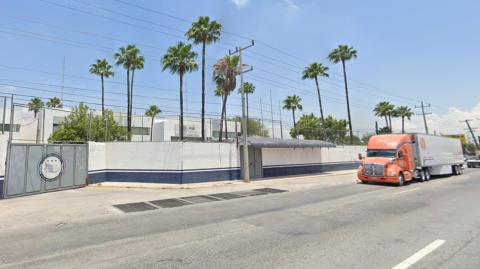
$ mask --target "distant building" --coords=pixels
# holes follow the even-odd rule
[[[35,119],[34,113],[25,108],[16,108],[14,113],[13,138],[16,142],[35,143],[38,134],[39,143],[48,143],[48,139],[51,135],[71,112],[66,107],[61,110],[51,109],[45,109],[45,113],[41,110]],[[175,141],[179,139],[179,116],[166,116],[154,118],[152,141]],[[146,116],[133,114],[132,119],[132,141],[150,141],[151,118]],[[184,139],[190,141],[201,141],[201,119],[193,117],[184,117]],[[205,119],[205,133],[207,141],[218,141],[219,137],[220,119]],[[231,140],[236,138],[236,133],[240,133],[240,123],[228,120],[227,123],[228,139]],[[2,121],[3,117],[1,109],[0,111],[0,133],[3,129],[7,134],[10,130],[10,108],[5,111],[5,125]],[[126,128],[127,124],[127,114],[114,112],[115,121],[121,126]],[[100,115],[101,111],[93,111],[94,114]],[[225,126],[224,124],[223,136],[225,139]],[[40,128],[37,127],[40,122]]]

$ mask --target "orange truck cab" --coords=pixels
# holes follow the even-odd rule
[[[367,154],[364,159],[361,155],[362,162],[357,171],[357,178],[363,183],[391,183],[401,185],[408,181],[415,179],[422,181],[429,180],[431,175],[440,175],[449,174],[458,175],[463,172],[463,153],[461,144],[459,140],[445,137],[420,134],[388,134],[372,136],[369,140],[367,148]]]

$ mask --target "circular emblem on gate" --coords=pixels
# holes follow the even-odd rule
[[[40,175],[45,181],[53,181],[60,177],[63,172],[63,160],[61,156],[57,154],[53,153],[49,154],[47,154],[41,161],[39,165]]]

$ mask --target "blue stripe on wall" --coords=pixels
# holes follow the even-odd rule
[[[232,180],[240,179],[240,168],[234,168],[232,169],[217,169],[186,171],[183,172],[179,171],[164,171],[160,170],[156,171],[126,170],[113,170],[95,171],[95,173],[89,173],[89,184],[104,182],[127,182],[150,183],[184,184],[192,183],[211,182],[215,181]]]
[[[303,165],[281,166],[263,166],[263,173],[264,177],[272,177],[293,175],[297,175],[315,173],[344,170],[355,169],[359,166],[360,162],[344,162],[340,163],[327,163],[313,164]]]

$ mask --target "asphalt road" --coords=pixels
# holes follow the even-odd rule
[[[404,187],[351,184],[260,196],[137,213],[125,214],[78,223],[38,226],[0,232],[0,268],[389,268],[414,263],[411,268],[480,268],[480,170],[470,170],[463,176],[436,179],[423,183],[413,183]]]

